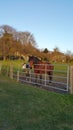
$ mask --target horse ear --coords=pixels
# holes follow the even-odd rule
[[[34,57],[32,55],[29,55],[28,59],[30,60]]]
[[[31,56],[29,54],[28,58],[28,62],[30,62]]]

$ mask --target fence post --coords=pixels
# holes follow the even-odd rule
[[[30,80],[31,83],[31,70],[29,70]]]
[[[73,94],[73,66],[71,66],[70,69],[70,93]]]
[[[70,81],[70,66],[67,66],[67,93],[69,91],[69,87]]]
[[[13,65],[10,65],[10,78],[13,79]]]
[[[45,63],[45,87],[46,85],[46,81],[47,83],[46,78],[46,73],[47,67]]]
[[[17,81],[19,81],[19,69],[17,72]]]

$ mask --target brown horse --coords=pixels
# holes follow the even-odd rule
[[[49,62],[45,62],[41,61],[38,57],[33,56],[29,56],[29,61],[30,67],[31,69],[33,65],[34,68],[34,72],[36,75],[37,78],[37,74],[40,74],[40,79],[42,79],[42,74],[48,74],[49,76],[49,82],[51,83],[53,75],[54,66],[50,63]]]

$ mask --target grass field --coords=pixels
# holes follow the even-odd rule
[[[0,130],[73,130],[73,95],[68,95],[70,94],[64,95],[60,94],[52,92],[51,92],[38,88],[28,85],[19,83],[15,81],[9,79],[5,77],[0,75]]]

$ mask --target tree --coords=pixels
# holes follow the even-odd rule
[[[31,33],[27,31],[28,32],[18,32],[18,38],[21,42],[23,44],[27,44],[31,43],[31,45],[36,47],[37,45],[37,44],[33,35],[32,33],[31,35]]]
[[[15,41],[15,43],[18,42],[18,45],[21,46],[20,48],[18,47],[17,48],[19,48],[19,51],[20,51],[20,48],[23,48],[21,50],[22,53],[25,53],[28,50],[31,51],[26,47],[25,48],[27,48],[27,50],[24,49],[24,46],[30,46],[31,45],[32,48],[36,48],[37,47],[37,44],[33,35],[33,34],[27,31],[24,32],[18,32],[18,31],[16,31],[16,29],[13,28],[14,28],[8,25],[2,25],[2,26],[0,26],[0,38],[2,37],[4,37],[6,31],[8,34],[11,34],[13,36],[13,40],[15,40],[13,42]],[[13,47],[12,48],[10,52],[14,50]],[[14,44],[14,46],[18,46]],[[20,42],[21,44],[19,45]],[[25,52],[23,52],[25,50]],[[0,39],[1,40],[1,39]],[[3,40],[2,40],[3,41]],[[29,53],[29,52],[28,52]]]
[[[60,52],[59,48],[57,47],[56,46],[53,50],[52,55],[52,59],[51,57],[52,61],[57,62],[61,62],[64,54]]]
[[[7,57],[8,56],[14,55],[17,51],[19,54],[22,50],[22,46],[21,43],[13,38],[13,35],[6,32],[5,32],[3,36],[3,37],[0,38],[0,52],[3,57],[4,61]]]
[[[9,54],[9,50],[11,45],[12,37],[12,35],[7,33],[6,31],[3,36],[3,37],[0,38],[0,51],[2,55],[4,60],[5,60],[7,55]]]
[[[10,34],[15,34],[16,32],[16,30],[12,27],[8,25],[3,25],[1,26],[0,27],[0,32],[5,33],[6,32]]]
[[[37,43],[36,43],[34,35],[28,31],[23,32],[19,31],[21,32],[15,31],[17,30],[12,27],[8,25],[3,25],[1,26],[0,27],[0,55],[2,55],[4,60],[5,59],[6,59],[7,56],[11,56],[12,55],[17,54],[21,55],[22,53],[22,55],[26,53],[27,54],[39,55],[39,54],[41,55],[39,50],[37,48]]]
[[[46,47],[43,52],[46,53],[48,53],[48,49]]]
[[[66,62],[70,62],[71,56],[72,54],[70,50],[67,50],[66,55]]]
[[[52,50],[55,50],[52,52],[56,53],[59,53],[60,51],[58,47],[56,47]]]

